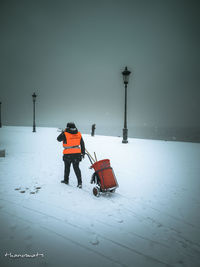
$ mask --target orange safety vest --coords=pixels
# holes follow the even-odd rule
[[[64,151],[63,149],[63,154],[68,154],[81,153],[81,151],[80,142],[82,137],[80,132],[76,133],[78,134],[73,134],[66,132],[64,132],[67,142],[68,143],[64,143],[63,141],[63,145]]]

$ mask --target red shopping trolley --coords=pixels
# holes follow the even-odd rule
[[[95,156],[96,162],[87,151],[86,155],[87,154],[92,165],[90,166],[91,170],[93,168],[95,172],[93,174],[91,179],[91,183],[97,184],[96,185],[93,189],[93,194],[96,196],[100,196],[100,192],[101,193],[109,192],[114,193],[116,189],[119,185],[118,184],[113,170],[111,166],[110,165],[110,161],[109,159],[105,159],[98,161],[97,161],[96,157],[96,153]],[[92,161],[93,159],[93,163]]]

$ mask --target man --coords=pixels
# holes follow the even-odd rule
[[[76,175],[78,183],[77,187],[82,188],[82,181],[81,172],[79,166],[80,161],[84,158],[85,154],[85,145],[81,134],[78,130],[73,122],[69,122],[71,123],[67,123],[67,127],[66,128],[57,138],[57,139],[60,143],[62,140],[64,149],[63,152],[63,160],[65,165],[64,176],[64,180],[60,181],[63,183],[68,184],[69,182],[70,165],[72,163],[74,171]]]
[[[96,124],[93,124],[92,127],[91,136],[94,136],[96,127]]]

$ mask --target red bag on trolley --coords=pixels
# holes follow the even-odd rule
[[[102,190],[111,189],[109,188],[114,188],[118,187],[118,184],[113,170],[111,166],[110,165],[110,160],[108,159],[103,159],[105,160],[101,160],[94,163],[91,167],[94,168],[94,169],[100,180],[100,182]]]

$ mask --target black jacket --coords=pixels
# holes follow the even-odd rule
[[[67,144],[66,136],[65,136],[64,132],[67,132],[71,134],[76,134],[78,133],[78,129],[76,128],[67,128],[57,137],[57,141],[61,142],[62,141]],[[82,137],[80,142],[81,150],[81,154],[84,155],[85,155],[85,146],[83,138]],[[74,156],[76,155],[75,153]]]

